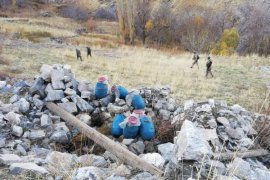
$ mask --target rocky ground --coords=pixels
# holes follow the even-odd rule
[[[7,79],[7,81],[0,81],[0,93],[4,95],[8,93],[11,97],[5,102],[0,102],[0,165],[1,169],[0,179],[72,179],[76,180],[95,179],[117,180],[132,179],[160,179],[160,178],[122,163],[117,157],[86,138],[75,128],[68,125],[58,116],[51,113],[46,107],[46,102],[54,102],[88,125],[101,132],[150,163],[161,169],[164,173],[164,178],[171,179],[216,179],[220,180],[231,179],[265,180],[270,179],[269,162],[270,156],[261,156],[254,158],[246,158],[236,157],[231,160],[225,160],[216,158],[219,153],[244,152],[254,149],[261,149],[260,140],[260,129],[258,124],[269,123],[269,119],[266,115],[254,114],[246,110],[239,105],[228,106],[226,102],[210,99],[201,103],[190,99],[181,105],[177,105],[174,99],[170,97],[170,87],[154,88],[146,88],[138,89],[146,103],[146,113],[155,121],[158,137],[151,141],[144,141],[140,138],[134,139],[113,138],[110,134],[110,129],[112,120],[116,113],[130,114],[133,109],[125,100],[115,100],[114,96],[110,95],[100,100],[96,100],[94,92],[94,84],[86,81],[77,81],[69,65],[43,65],[33,83],[23,81]]]

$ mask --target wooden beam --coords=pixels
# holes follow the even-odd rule
[[[152,174],[156,175],[159,177],[161,177],[163,173],[161,170],[149,163],[143,160],[139,157],[125,148],[115,142],[109,138],[90,127],[86,124],[81,121],[71,114],[66,111],[62,108],[55,104],[49,101],[46,105],[49,110],[55,114],[58,115],[69,124],[79,129],[79,131],[98,144],[116,156],[125,163],[133,167],[135,167],[145,171],[147,171]]]
[[[213,159],[221,161],[231,160],[235,158],[235,157],[246,158],[256,157],[261,156],[270,155],[270,152],[268,150],[262,149],[258,149],[254,150],[249,150],[245,152],[237,152],[221,153],[216,153],[215,152],[214,157]]]

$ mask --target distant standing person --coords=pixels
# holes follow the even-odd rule
[[[77,59],[78,61],[80,59],[82,62],[81,51],[78,49],[76,49],[76,53]]]
[[[211,74],[212,77],[214,77],[211,70],[212,68],[212,61],[210,56],[208,56],[208,60],[206,64],[206,77],[208,77],[208,74]]]
[[[192,60],[193,60],[193,63],[191,67],[189,68],[194,68],[192,67],[196,64],[198,66],[198,70],[199,68],[198,61],[200,58],[197,52],[194,52]]]
[[[91,58],[91,48],[90,47],[86,47],[87,51],[87,59],[89,55]]]

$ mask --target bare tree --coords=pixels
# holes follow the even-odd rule
[[[269,2],[262,0],[256,0],[256,2],[246,2],[239,7],[239,13],[238,11],[239,21],[238,28],[240,35],[240,42],[238,47],[238,51],[242,54],[247,54],[256,53],[262,56],[268,56],[270,53],[270,6]]]
[[[150,1],[148,0],[137,0],[136,5],[135,23],[135,27],[136,33],[140,38],[141,39],[143,44],[145,44],[146,39],[149,34],[149,33],[146,26],[150,19],[151,10],[150,5]]]

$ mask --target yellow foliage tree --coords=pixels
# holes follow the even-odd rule
[[[153,30],[154,26],[154,24],[152,20],[148,20],[145,26],[147,32],[149,32]]]
[[[233,54],[239,42],[240,37],[237,29],[236,28],[233,28],[229,29],[225,29],[220,39],[216,45],[212,50],[211,53],[217,55],[221,55],[225,56]]]

